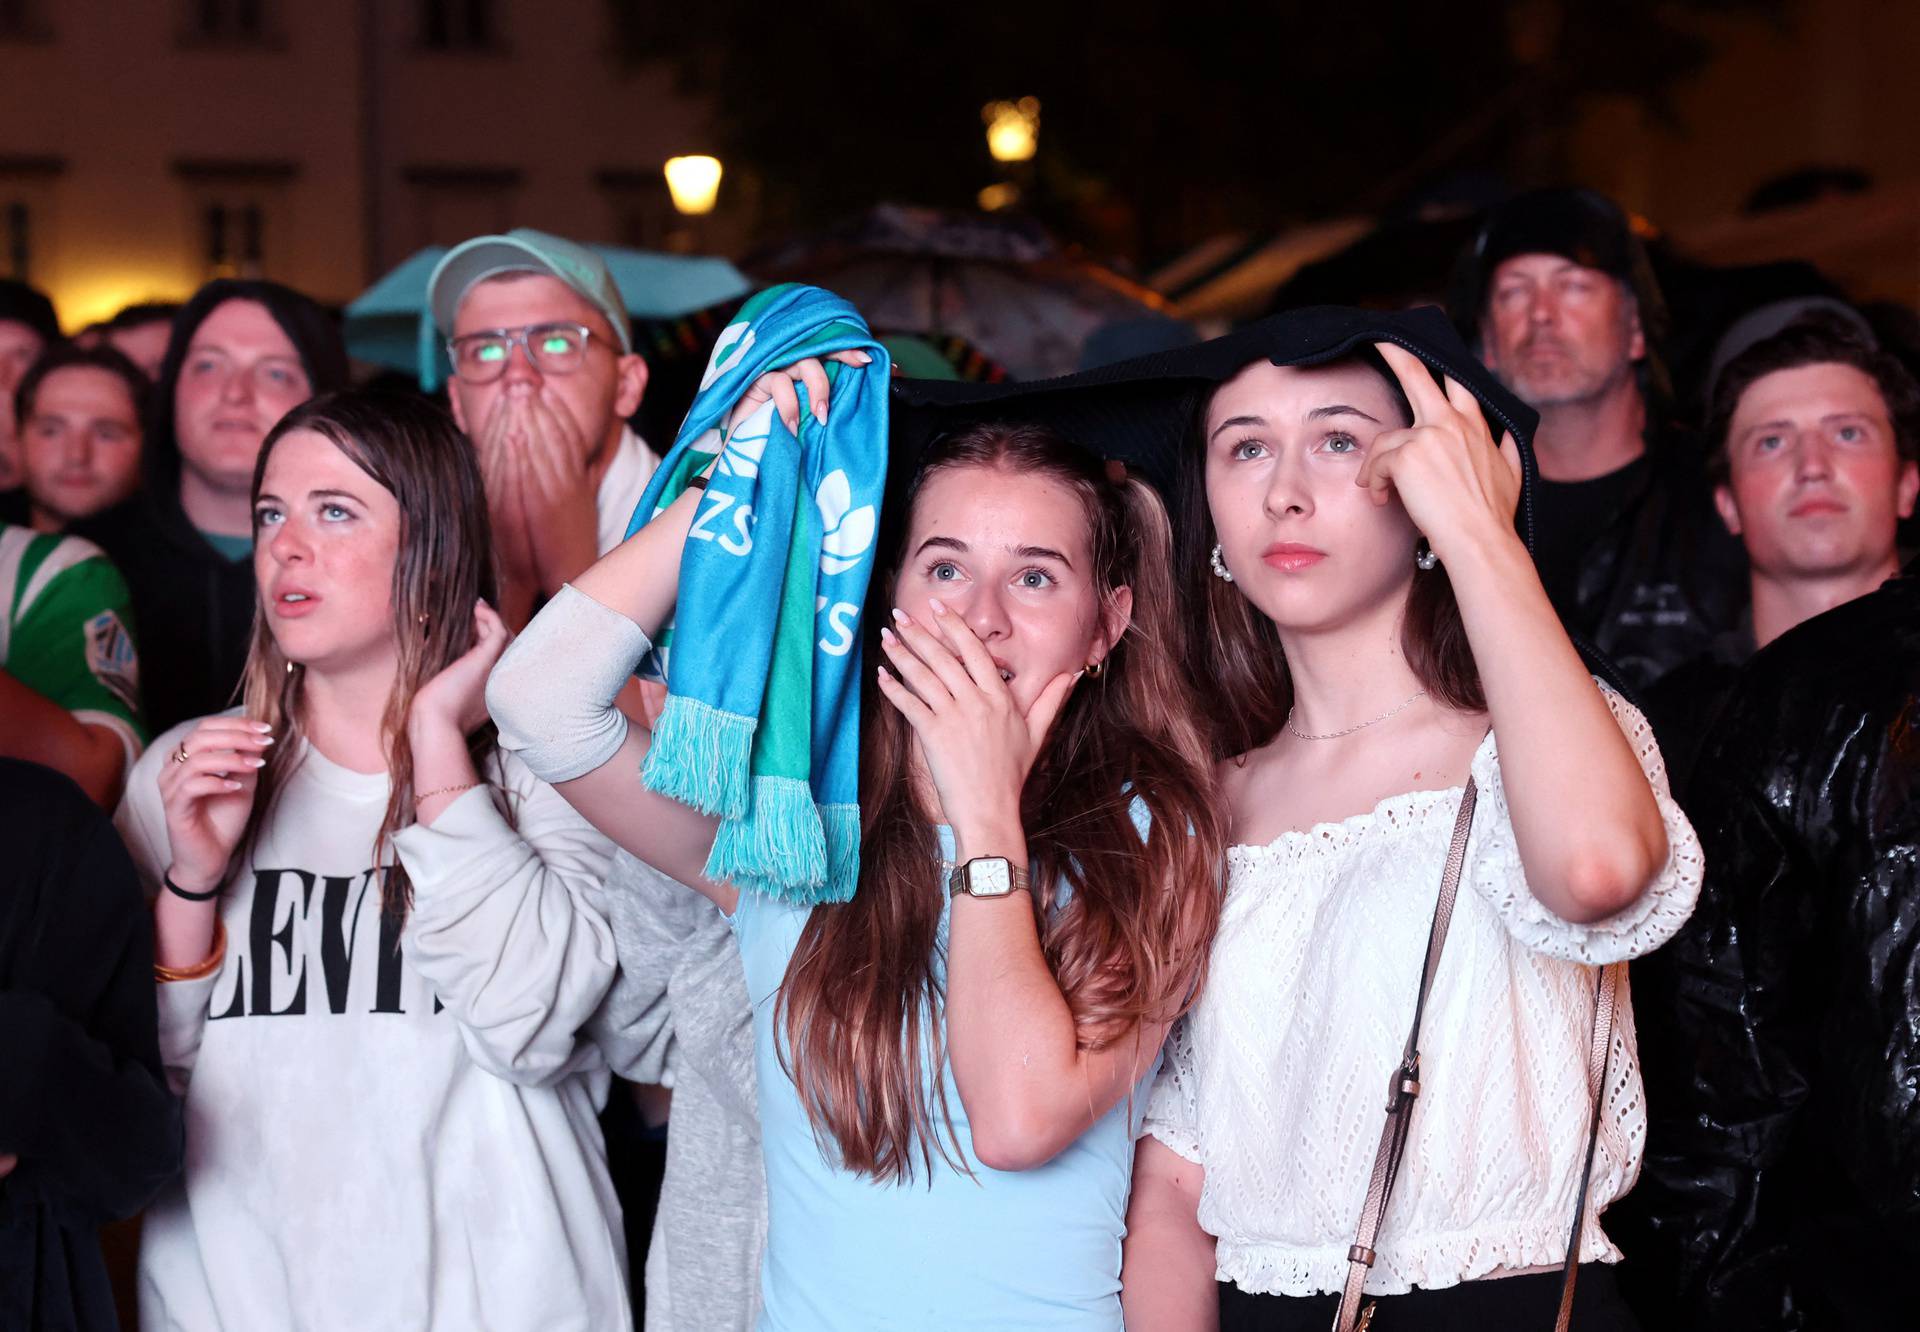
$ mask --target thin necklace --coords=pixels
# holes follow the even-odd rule
[[[1393,717],[1420,698],[1426,696],[1427,691],[1422,688],[1397,706],[1371,720],[1344,729],[1322,734],[1304,733],[1293,726],[1293,710],[1290,706],[1285,723],[1286,730],[1295,737],[1304,740],[1317,741],[1337,739],[1367,728]]]

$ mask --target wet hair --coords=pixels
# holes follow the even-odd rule
[[[313,432],[328,440],[398,501],[401,526],[390,591],[399,670],[381,724],[391,786],[388,806],[371,852],[375,866],[387,861],[394,833],[414,822],[413,762],[404,727],[417,690],[473,646],[475,600],[497,597],[486,501],[475,452],[443,409],[420,396],[348,390],[317,396],[291,411],[267,434],[256,462],[250,494],[257,504],[269,460],[279,442],[294,432]],[[241,682],[245,716],[271,724],[276,743],[269,752],[242,847],[251,848],[297,758],[305,725],[302,689],[306,671],[281,654],[263,607],[256,606],[251,642]],[[395,859],[387,868],[382,886],[382,910],[403,921],[412,897],[405,867]],[[485,774],[496,747],[495,730],[488,721],[467,737],[476,770]]]
[[[150,386],[145,374],[124,354],[108,345],[82,347],[70,342],[51,343],[26,371],[15,391],[14,410],[16,426],[22,429],[34,413],[38,395],[46,378],[59,371],[72,368],[90,368],[104,371],[120,379],[128,393],[137,428],[144,422]]]
[[[1070,884],[1071,899],[1037,920],[1045,959],[1075,1019],[1081,1049],[1106,1049],[1140,1024],[1167,1023],[1184,1011],[1200,988],[1217,919],[1224,832],[1181,646],[1171,575],[1170,529],[1158,496],[1138,478],[1110,476],[1102,462],[1049,428],[987,423],[962,430],[931,444],[901,509],[908,514],[930,477],[962,468],[993,469],[1004,487],[1045,479],[1068,488],[1087,517],[1093,582],[1107,612],[1121,587],[1133,589],[1133,615],[1098,678],[1085,679],[1069,697],[1026,781],[1020,805],[1034,885]],[[945,1065],[943,998],[934,967],[941,902],[934,831],[912,788],[912,729],[868,678],[862,709],[860,876],[854,900],[811,910],[776,1001],[783,1059],[819,1139],[850,1170],[889,1182],[912,1179],[938,1155],[966,1170],[943,1087],[925,1072]],[[874,606],[887,606],[904,560],[908,524],[901,523],[874,586]],[[1152,816],[1145,842],[1131,815],[1136,801]]]
[[[1819,364],[1840,364],[1854,368],[1873,380],[1886,407],[1899,457],[1910,462],[1920,456],[1920,386],[1898,358],[1874,345],[1854,324],[1829,314],[1814,313],[1753,344],[1728,362],[1716,380],[1705,426],[1709,477],[1717,486],[1730,480],[1729,432],[1741,398],[1758,380],[1776,372]]]
[[[1176,530],[1184,536],[1177,554],[1193,678],[1208,682],[1200,697],[1212,756],[1218,760],[1238,757],[1267,743],[1281,728],[1293,701],[1291,680],[1277,628],[1237,587],[1212,574],[1210,553],[1218,538],[1207,499],[1205,480],[1206,424],[1214,393],[1201,397],[1176,490]],[[1420,570],[1409,560],[1413,576],[1401,630],[1401,650],[1419,682],[1436,701],[1461,711],[1478,712],[1485,708],[1485,695],[1445,565]],[[1401,410],[1403,424],[1412,424],[1412,411],[1398,383],[1378,354],[1369,350],[1318,368],[1363,367],[1381,377]]]

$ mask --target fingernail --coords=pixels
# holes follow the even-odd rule
[[[249,765],[257,768],[265,765],[266,761],[264,758],[256,756],[246,756],[245,760]]]
[[[234,780],[227,780],[223,782],[226,789],[236,791],[241,789],[242,784]]]
[[[862,351],[856,351],[856,355],[860,356],[860,364],[865,365],[872,363],[873,357],[869,354]]]
[[[270,745],[275,743],[275,737],[270,734],[266,734],[260,738],[259,743],[266,745]]]
[[[824,404],[815,403],[813,407],[813,414],[816,420],[820,425],[824,426],[827,420],[826,411]]]
[[[891,613],[895,621],[902,624],[911,623],[911,618],[905,611],[898,607],[894,607]]]
[[[1080,679],[1086,675],[1086,670],[1084,667],[1075,672],[1073,679],[1077,683]]]
[[[880,637],[884,643],[891,643],[895,640],[895,636],[890,629],[883,626],[880,632]]]
[[[250,724],[254,729],[263,733],[271,733],[273,727],[269,724],[261,721],[255,721]]]
[[[939,615],[948,613],[948,609],[940,599],[936,598],[930,598],[929,605],[935,614]]]

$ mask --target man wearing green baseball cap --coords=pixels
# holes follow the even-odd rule
[[[538,604],[618,543],[658,460],[626,422],[639,406],[647,381],[647,364],[633,349],[625,306],[603,259],[586,246],[530,228],[469,239],[446,253],[428,281],[428,302],[435,321],[450,343],[452,414],[478,450],[502,578],[500,611],[514,629],[522,628]]]

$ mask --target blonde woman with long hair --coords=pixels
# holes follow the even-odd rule
[[[578,1035],[613,981],[615,950],[598,898],[611,848],[550,789],[497,747],[481,701],[484,681],[508,637],[493,609],[485,498],[473,451],[442,413],[423,401],[346,393],[319,398],[289,413],[266,438],[254,475],[256,617],[240,709],[176,726],[137,765],[118,822],[155,896],[162,1057],[187,1106],[185,1177],[147,1216],[140,1267],[142,1324],[148,1328],[610,1328],[630,1326],[619,1219],[594,1118],[609,1078],[597,1050]]]

